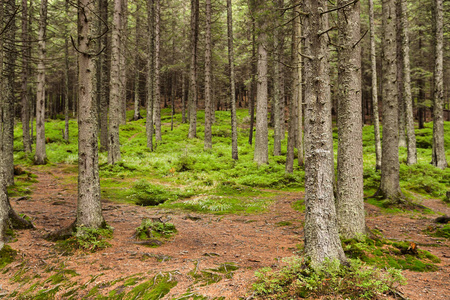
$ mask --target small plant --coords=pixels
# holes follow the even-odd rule
[[[450,239],[450,224],[445,224],[447,225],[432,227],[434,226],[429,226],[426,231],[429,234],[433,236],[446,238],[449,239]]]
[[[0,252],[0,270],[4,268],[5,266],[14,261],[15,257],[17,254],[18,253],[9,246],[10,245],[5,245],[1,251]]]
[[[353,299],[384,299],[383,294],[391,290],[394,290],[397,284],[405,284],[405,280],[399,270],[389,269],[385,271],[375,268],[369,267],[359,260],[349,260],[348,266],[343,265],[338,260],[324,262],[324,264],[315,268],[311,267],[307,261],[298,257],[294,257],[282,260],[288,264],[279,271],[274,271],[270,268],[264,268],[255,273],[258,279],[253,286],[256,295],[261,299],[282,299],[305,298],[309,297],[318,298],[322,296],[335,296],[339,295]]]
[[[136,228],[135,234],[136,238],[144,241],[151,240],[155,240],[161,242],[169,238],[178,232],[177,231],[174,224],[170,223],[166,223],[154,218],[155,219],[146,219],[148,218],[142,220],[142,222],[140,226]],[[162,243],[155,243],[152,245],[158,245]]]
[[[95,229],[86,227],[77,227],[75,231],[72,236],[65,240],[57,242],[57,248],[61,251],[68,252],[70,253],[78,249],[86,251],[93,252],[104,249],[111,246],[111,245],[107,240],[112,238],[113,232],[113,227],[107,226],[104,228]]]

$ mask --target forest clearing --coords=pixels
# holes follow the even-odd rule
[[[37,167],[20,151],[15,153],[16,164],[26,173],[16,176],[16,185],[10,188],[11,202],[14,208],[31,219],[37,229],[16,231],[8,246],[17,251],[14,260],[8,264],[1,262],[0,295],[6,299],[251,299],[257,296],[252,286],[258,280],[254,273],[268,266],[278,271],[286,264],[282,259],[297,255],[302,256],[303,241],[304,207],[303,169],[297,166],[292,175],[285,175],[283,157],[271,157],[269,165],[257,167],[252,161],[252,154],[243,132],[239,141],[241,159],[235,163],[229,156],[230,131],[227,123],[229,112],[217,112],[213,135],[215,143],[211,151],[203,152],[201,138],[187,142],[182,133],[188,125],[177,122],[173,132],[169,125],[163,123],[165,138],[152,153],[146,149],[144,120],[129,122],[121,127],[121,145],[124,150],[123,163],[112,168],[106,164],[104,153],[100,153],[100,166],[103,214],[108,225],[114,228],[112,237],[105,240],[109,246],[94,251],[61,247],[58,242],[44,240],[45,235],[70,225],[75,218],[77,193],[76,133],[67,144],[61,137],[62,121],[50,121],[47,127],[49,164]],[[384,208],[382,202],[375,199],[366,199],[365,207],[367,227],[392,242],[415,243],[420,251],[428,251],[432,255],[424,256],[412,253],[403,255],[392,250],[375,259],[366,259],[369,264],[400,268],[407,281],[406,286],[394,285],[406,299],[449,299],[450,247],[448,228],[435,222],[436,217],[450,214],[450,205],[443,200],[450,181],[450,171],[434,169],[428,162],[430,131],[428,123],[426,129],[416,131],[419,137],[419,164],[414,166],[402,165],[401,180],[402,189],[413,202],[422,205],[415,208]],[[136,230],[144,219],[159,218],[174,225],[177,232],[157,246],[136,238]],[[371,126],[364,126],[365,195],[372,195],[379,180],[379,173],[374,171],[373,134]],[[239,110],[239,130],[246,130],[245,110]],[[437,228],[446,228],[446,238],[435,235]],[[366,257],[373,258],[373,249],[366,248]],[[322,299],[339,299],[339,295],[330,294]],[[76,122],[70,122],[72,132],[76,132]],[[395,299],[392,295],[382,295],[381,299]],[[158,206],[142,206],[159,202],[163,203]],[[404,149],[400,149],[400,159],[405,156]],[[169,115],[170,111],[165,109],[162,115]],[[346,249],[347,256],[355,249]]]

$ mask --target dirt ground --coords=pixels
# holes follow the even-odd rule
[[[38,282],[42,283],[36,290],[52,287],[51,282],[45,280],[53,273],[48,270],[66,269],[75,271],[78,275],[71,277],[72,286],[81,286],[75,299],[92,299],[88,292],[95,287],[100,287],[99,294],[106,295],[117,286],[107,283],[128,276],[136,275],[142,280],[148,280],[158,274],[169,272],[178,283],[163,299],[172,299],[183,296],[187,292],[212,298],[222,296],[226,299],[251,299],[250,286],[255,279],[254,272],[264,266],[279,267],[281,258],[292,256],[298,251],[298,245],[303,243],[303,214],[293,210],[291,204],[304,196],[299,193],[281,193],[267,213],[252,215],[226,215],[222,216],[173,211],[113,203],[103,198],[103,211],[106,222],[114,228],[114,238],[110,241],[112,247],[93,253],[78,253],[68,256],[55,250],[54,243],[42,239],[45,234],[67,226],[75,219],[77,186],[67,178],[74,175],[63,172],[65,166],[58,166],[46,171],[29,170],[39,177],[29,200],[10,199],[16,211],[28,215],[36,226],[36,230],[25,230],[18,232],[17,240],[9,244],[14,249],[19,250],[18,258],[0,275],[0,297],[11,297],[15,291],[22,293]],[[403,271],[409,283],[399,289],[408,299],[450,299],[450,243],[425,235],[423,230],[432,224],[437,215],[418,215],[414,218],[409,214],[381,214],[378,208],[367,204],[367,226],[381,231],[386,238],[414,241],[420,249],[427,250],[441,259],[438,272],[422,273]],[[161,217],[176,225],[178,233],[160,248],[150,248],[136,243],[132,235],[144,217]],[[204,285],[196,283],[189,272],[215,268],[221,264],[232,262],[239,267],[231,278],[226,278],[214,284]],[[438,212],[450,215],[450,208],[440,200],[424,200],[422,204]],[[53,299],[66,299],[67,286],[54,293]],[[13,280],[18,274],[31,280]],[[276,226],[281,221],[291,222],[289,226]],[[121,285],[122,289],[131,288]]]

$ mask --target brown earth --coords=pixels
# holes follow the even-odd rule
[[[69,225],[75,219],[76,201],[76,185],[72,179],[74,175],[64,172],[65,166],[58,166],[44,171],[33,168],[29,170],[38,176],[38,183],[34,184],[32,196],[27,200],[10,199],[17,212],[26,214],[32,219],[37,229],[18,231],[17,239],[9,245],[19,251],[18,258],[4,270],[0,277],[0,298],[14,295],[14,291],[22,293],[38,282],[42,284],[35,291],[52,287],[51,283],[44,281],[57,270],[66,269],[76,271],[77,275],[69,278],[74,286],[81,286],[75,299],[95,299],[87,294],[97,285],[100,294],[107,295],[113,288],[120,291],[134,288],[121,285],[105,284],[126,276],[137,276],[140,281],[150,280],[155,275],[168,272],[178,283],[163,300],[179,297],[187,292],[212,298],[222,296],[226,299],[251,299],[250,287],[255,278],[254,271],[266,266],[276,268],[280,266],[282,258],[295,255],[303,241],[303,214],[293,210],[291,204],[304,196],[300,193],[280,192],[268,212],[254,215],[217,215],[192,213],[114,203],[103,198],[103,213],[108,224],[114,227],[114,238],[110,241],[112,247],[93,253],[78,252],[70,256],[55,250],[55,243],[44,240],[43,235]],[[366,204],[368,227],[379,229],[386,238],[414,241],[422,249],[427,250],[441,259],[438,272],[422,273],[403,271],[409,283],[399,289],[410,299],[450,299],[450,242],[425,235],[422,231],[432,224],[437,215],[416,213],[392,214],[382,214],[377,207]],[[176,225],[178,233],[160,248],[150,248],[137,244],[133,236],[136,227],[140,225],[142,218],[161,217]],[[234,262],[239,268],[231,278],[225,278],[217,283],[204,286],[196,282],[188,272],[217,268],[220,264]],[[440,200],[424,200],[422,204],[438,212],[450,214],[450,208]],[[64,286],[55,294],[54,299],[66,299],[63,295],[70,287]],[[291,222],[289,226],[276,226],[281,221]],[[30,280],[12,280],[19,275]]]

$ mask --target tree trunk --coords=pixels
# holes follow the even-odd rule
[[[47,15],[47,0],[42,0],[41,2],[39,28],[38,47],[39,58],[37,68],[37,81],[36,112],[36,141],[35,164],[41,165],[46,164],[45,128],[45,98],[46,94],[45,87],[45,52]]]
[[[182,118],[182,122],[183,124],[187,122],[186,115],[186,96],[187,92],[186,85],[186,80],[184,71],[183,70],[181,77],[182,75],[181,81],[182,79],[182,91],[181,100]]]
[[[302,72],[302,58],[301,54],[302,50],[302,28],[301,19],[300,6],[297,6],[294,11],[298,17],[294,20],[294,32],[296,39],[296,47],[297,51],[295,54],[296,58],[296,62],[294,70],[297,74],[296,77],[298,81],[298,85],[296,83],[294,92],[296,93],[297,101],[297,106],[296,104],[297,112],[296,124],[297,130],[297,135],[296,139],[298,152],[298,165],[303,167],[304,161],[304,153],[303,130],[303,98],[302,83],[303,79]]]
[[[114,9],[112,31],[111,54],[110,87],[110,98],[109,121],[109,129],[108,164],[113,165],[121,160],[119,136],[119,125],[121,118],[121,107],[122,103],[120,98],[121,94],[120,71],[120,51],[121,47],[120,30],[120,24],[122,5],[122,0],[114,0]]]
[[[369,12],[370,34],[370,54],[371,58],[372,82],[372,100],[373,118],[374,132],[375,142],[376,164],[376,170],[381,170],[381,142],[379,121],[378,102],[378,93],[377,76],[376,59],[375,36],[374,19],[373,4],[373,0],[369,0]]]
[[[64,74],[64,107],[65,123],[65,127],[63,137],[65,141],[69,141],[69,51],[68,40],[69,36],[68,27],[66,23],[64,30],[65,37],[64,54],[65,65]],[[69,14],[69,0],[65,0],[65,8],[66,16],[70,15]]]
[[[250,120],[249,137],[249,144],[252,145],[253,139],[254,122],[254,118],[256,91],[256,75],[257,71],[256,62],[256,21],[254,16],[252,16],[252,52],[251,67],[252,71],[251,90],[250,100],[249,107]]]
[[[352,0],[338,0],[337,7],[346,7],[338,11],[338,30],[339,34],[338,61],[338,114],[337,118],[338,132],[338,162],[337,197],[336,202],[339,230],[340,236],[346,239],[357,238],[365,234],[365,216],[363,196],[363,162],[362,121],[361,76],[361,47],[359,42],[360,38],[360,2],[351,4]]]
[[[29,62],[28,57],[29,47],[28,16],[28,4],[27,0],[22,0],[22,78],[21,95],[22,109],[21,114],[23,139],[24,151],[29,154],[32,151],[30,135],[30,104],[28,83],[29,73]]]
[[[100,151],[108,151],[108,117],[109,87],[110,80],[109,76],[110,74],[109,70],[108,63],[110,56],[110,49],[108,39],[108,34],[105,34],[101,39],[101,49],[105,49],[99,58],[100,60],[100,68],[99,73],[101,74],[100,93]],[[103,20],[108,20],[108,0],[100,0],[100,15]],[[108,29],[106,25],[102,21],[102,27],[101,25],[102,32]]]
[[[305,114],[305,202],[306,206],[305,225],[305,255],[310,258],[312,266],[317,266],[321,264],[327,259],[345,261],[346,259],[339,239],[333,191],[333,153],[330,85],[328,56],[328,38],[326,34],[319,34],[329,29],[328,14],[321,14],[321,11],[327,11],[327,0],[306,0],[305,5],[305,20],[304,24],[305,34],[305,54],[308,58],[305,62],[305,74],[307,74],[305,84],[305,99],[306,103]]]
[[[161,130],[161,107],[160,100],[161,96],[160,75],[160,0],[154,0],[155,6],[154,13],[155,30],[154,59],[154,94],[154,108],[155,134],[155,138],[156,142],[162,141]]]
[[[211,111],[212,113],[211,77],[212,79],[211,70],[211,20],[211,0],[206,0],[206,18],[205,41],[205,117],[204,140],[204,149],[212,149],[212,134],[211,130],[212,120]],[[228,35],[228,45],[230,45],[229,37]],[[228,6],[228,0],[227,1]]]
[[[149,33],[148,42],[148,50],[147,63],[148,67],[147,86],[148,91],[147,96],[146,119],[146,126],[147,146],[151,152],[153,149],[153,100],[154,78],[154,9],[153,0],[147,2],[147,9],[148,29]]]
[[[190,75],[189,98],[189,129],[188,138],[192,139],[196,137],[197,110],[197,102],[198,98],[197,93],[197,47],[198,41],[199,21],[199,0],[191,0],[191,56]]]
[[[133,120],[136,121],[142,118],[140,114],[140,109],[139,90],[140,72],[141,72],[140,68],[140,64],[139,49],[141,37],[140,34],[140,18],[139,14],[140,10],[140,5],[138,1],[136,4],[136,20],[135,33],[136,37],[135,48],[135,65],[134,92],[134,109]]]
[[[268,105],[268,64],[267,41],[268,37],[266,32],[267,28],[267,24],[264,15],[265,10],[264,7],[264,1],[259,0],[256,4],[256,12],[258,13],[257,20],[258,27],[260,31],[258,35],[258,50],[257,73],[257,84],[256,107],[256,127],[255,140],[254,161],[259,165],[268,163],[268,125],[267,121]]]
[[[282,79],[281,74],[282,63],[281,65],[282,58],[283,42],[282,29],[279,25],[283,23],[283,17],[276,15],[276,26],[274,34],[274,54],[275,58],[273,62],[274,68],[274,74],[273,83],[274,87],[273,102],[273,109],[272,113],[273,117],[274,133],[274,146],[273,155],[277,156],[281,155],[281,124],[280,120],[281,112],[280,114],[281,90],[281,83]],[[276,4],[279,9],[284,9],[284,0],[279,0]]]
[[[119,46],[120,47],[119,54],[119,85],[120,113],[118,116],[121,124],[126,124],[127,96],[127,85],[126,62],[126,51],[127,39],[128,15],[128,0],[121,0],[121,9],[119,25],[119,37],[120,41]]]
[[[405,104],[407,141],[407,164],[412,165],[417,163],[417,157],[416,142],[414,120],[413,105],[413,101],[411,91],[410,65],[409,46],[409,34],[408,32],[409,28],[408,21],[407,0],[399,0],[401,3],[400,9],[401,7],[401,23],[402,46],[403,70],[403,95]]]
[[[399,147],[407,147],[406,136],[406,120],[405,101],[403,92],[404,80],[403,59],[404,61],[402,48],[403,40],[401,24],[401,0],[396,0],[396,14],[397,20],[396,20],[397,58],[396,60],[397,64],[397,79],[398,101],[398,116],[399,138]]]
[[[383,125],[381,178],[380,187],[377,194],[382,197],[388,199],[390,204],[398,204],[403,198],[399,183],[399,167],[398,144],[398,104],[396,80],[396,33],[395,29],[396,25],[396,11],[395,0],[383,1],[382,9],[383,15],[382,54],[382,61],[383,87],[382,91],[383,107]]]
[[[92,55],[93,47],[88,37],[93,35],[90,29],[90,24],[93,20],[96,9],[93,1],[87,0],[78,0],[78,43],[79,57],[78,61],[79,79],[79,97],[78,128],[79,132],[78,147],[79,158],[78,163],[79,172],[78,179],[78,195],[76,225],[78,227],[100,228],[104,227],[105,223],[102,213],[100,198],[100,184],[98,160],[97,116],[96,93],[95,89],[96,85],[95,67],[96,65]]]
[[[448,167],[445,155],[444,140],[444,136],[443,105],[444,101],[443,78],[443,0],[434,0],[434,22],[433,24],[435,44],[434,53],[435,57],[434,74],[434,95],[433,118],[433,131],[432,164],[440,169],[444,169]]]
[[[238,157],[237,131],[236,103],[235,73],[234,66],[234,57],[233,34],[233,24],[232,9],[231,0],[227,0],[227,14],[228,36],[228,54],[229,58],[230,78],[231,89],[230,93],[231,109],[231,120],[232,142],[232,158],[237,161]]]

